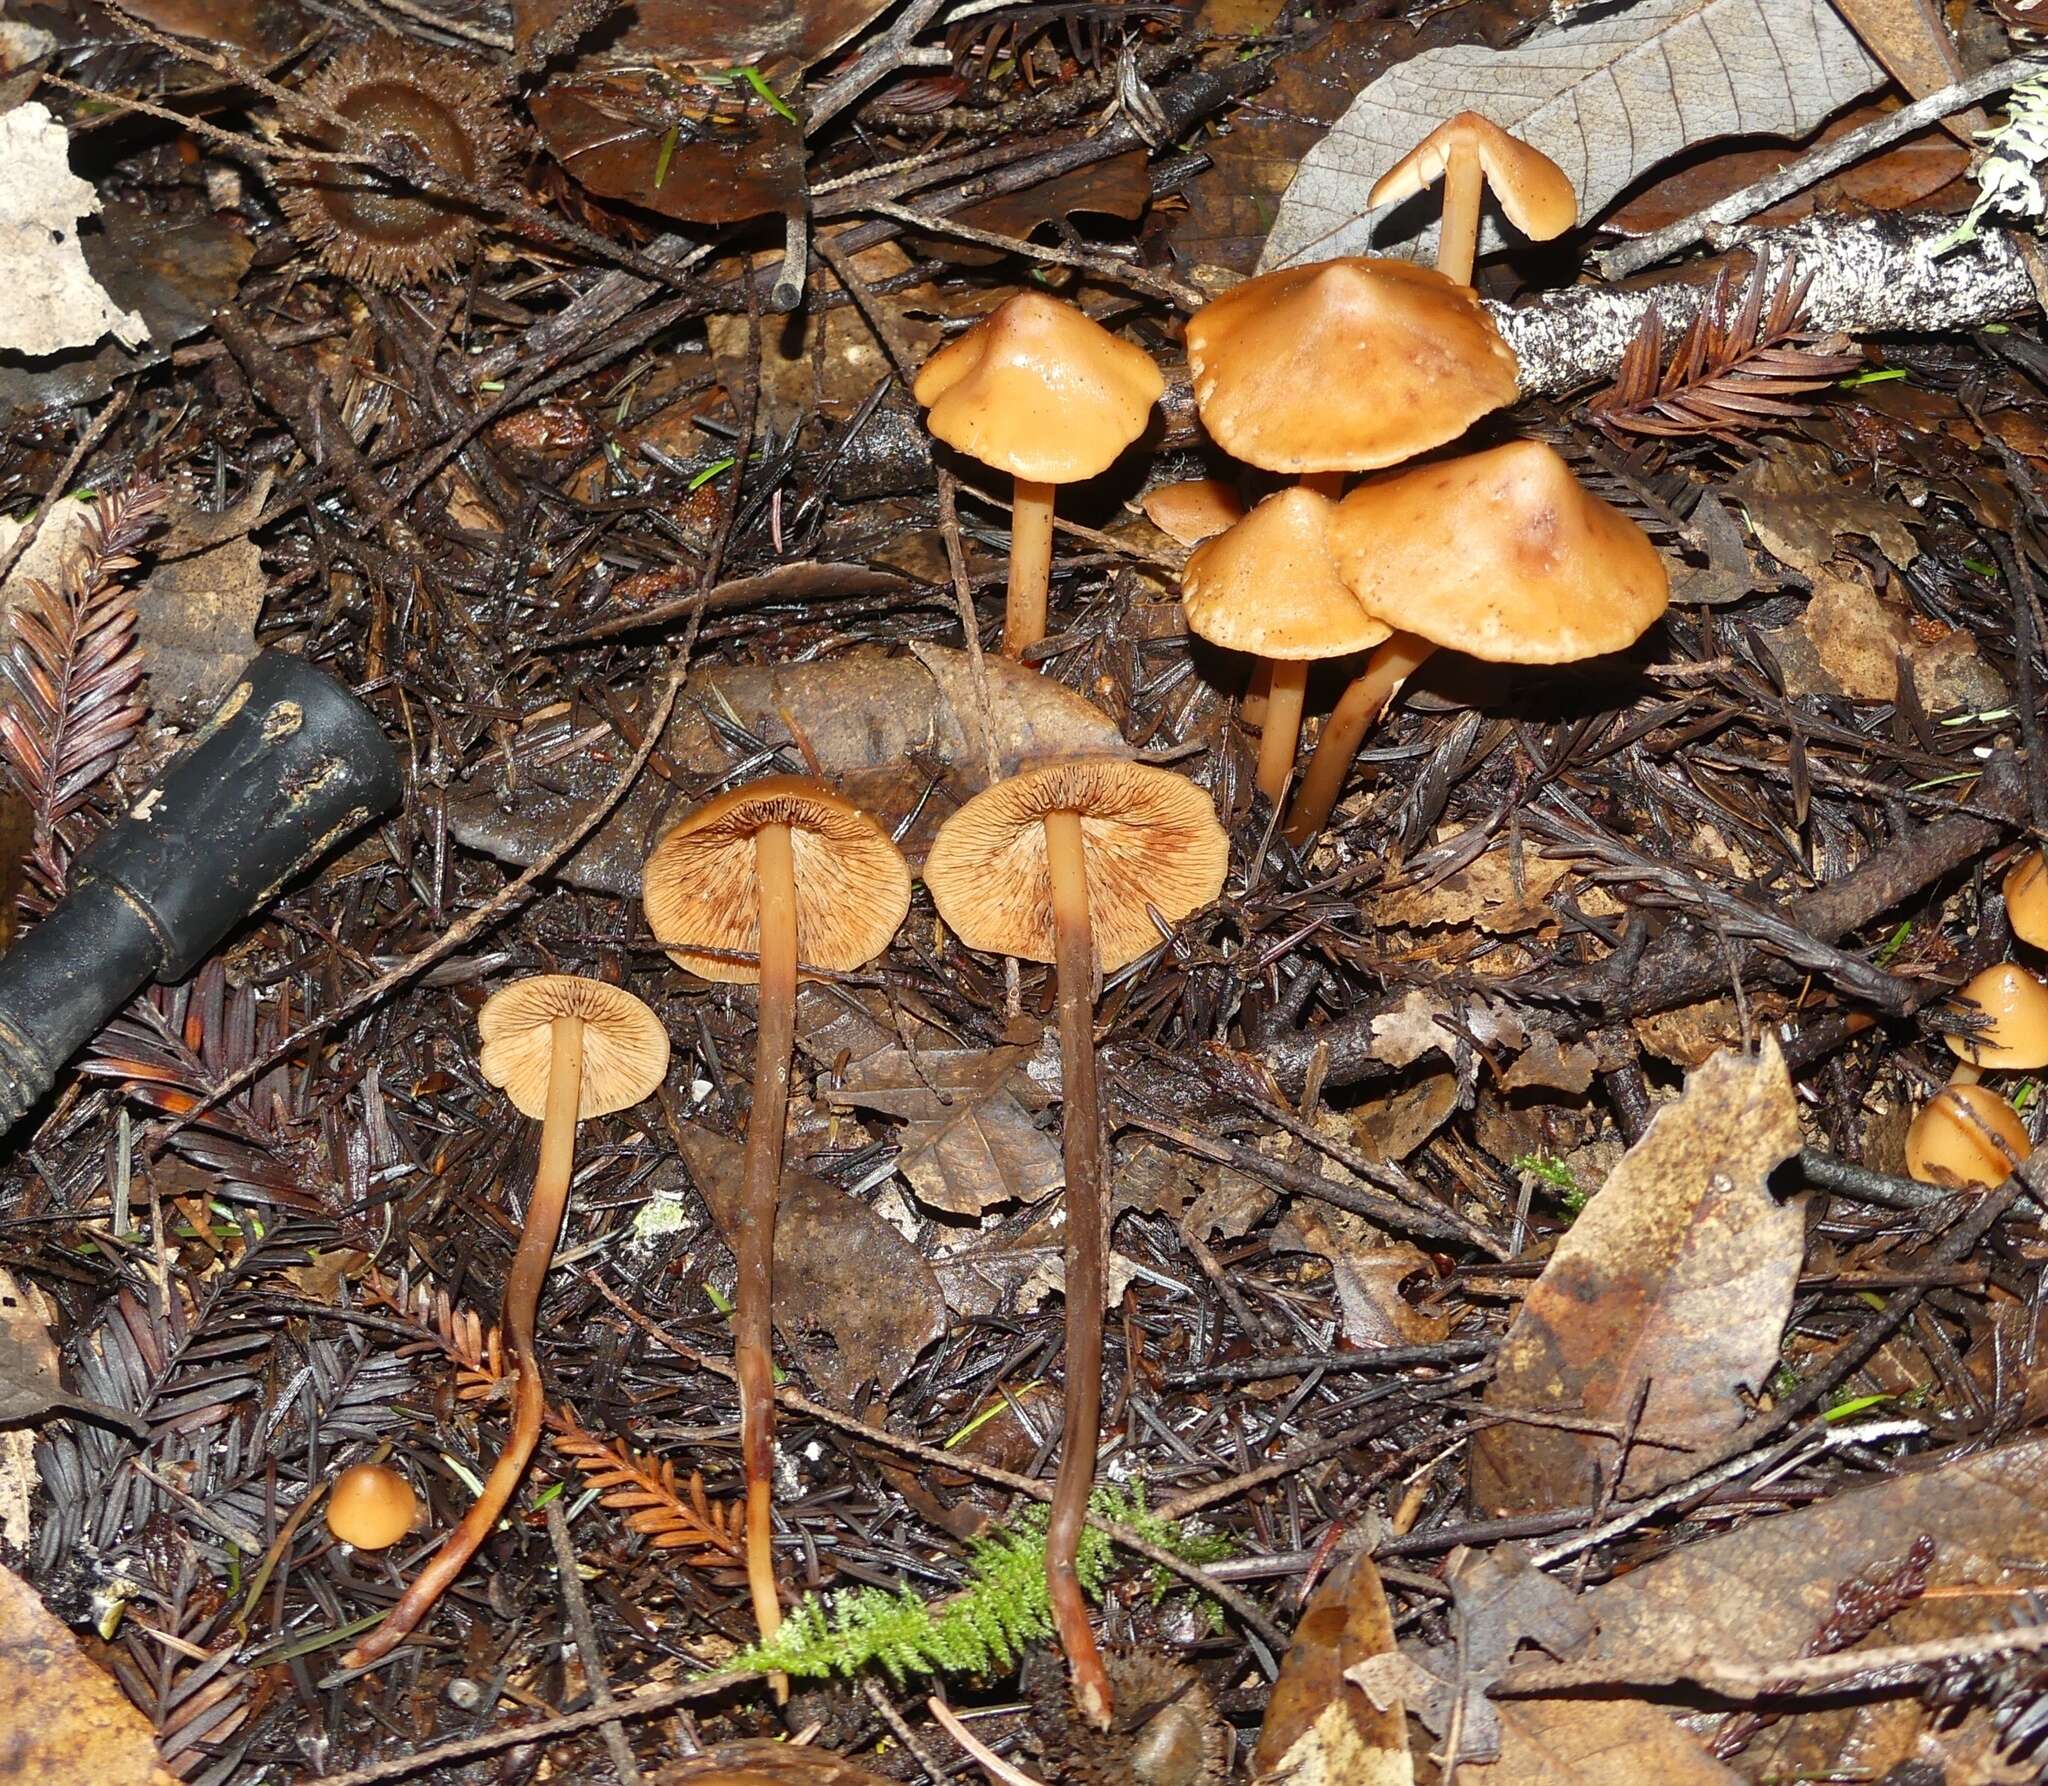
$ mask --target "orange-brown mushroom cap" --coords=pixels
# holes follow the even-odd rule
[[[705,949],[758,954],[760,901],[754,837],[766,824],[790,828],[796,895],[798,960],[815,967],[850,971],[884,951],[909,911],[910,871],[901,853],[877,821],[824,783],[799,776],[774,776],[744,785],[697,808],[659,838],[643,868],[643,903],[653,934],[677,964],[710,980],[758,983],[757,964],[719,959]]]
[[[1392,629],[1367,611],[1338,575],[1330,550],[1329,523],[1337,505],[1318,493],[1297,485],[1265,498],[1245,520],[1196,549],[1182,572],[1183,601],[1190,630],[1215,645],[1281,660],[1314,660],[1368,649],[1389,637]]]
[[[1413,197],[1443,177],[1452,151],[1462,145],[1476,151],[1490,190],[1505,215],[1528,238],[1547,241],[1571,229],[1577,218],[1577,196],[1565,172],[1550,158],[1475,112],[1463,111],[1443,123],[1382,176],[1368,193],[1368,206],[1377,208]]]
[[[2029,849],[2008,872],[2003,887],[2009,925],[2021,940],[2038,948],[2048,949],[2048,865],[2039,851]]]
[[[1950,1049],[1963,1060],[1983,1069],[2032,1069],[2048,1065],[2048,985],[2014,963],[2001,963],[1977,973],[1955,997],[1988,1021],[1987,1027],[1964,1034],[1950,1031],[1945,1038]]]
[[[1223,532],[1244,518],[1246,511],[1236,491],[1218,479],[1200,478],[1158,485],[1143,496],[1139,505],[1152,524],[1182,545],[1192,546]]]
[[[336,1479],[328,1497],[324,1518],[334,1538],[362,1550],[382,1550],[396,1543],[410,1532],[418,1506],[416,1494],[405,1477],[385,1466],[367,1463],[346,1467]]]
[[[927,425],[935,437],[993,467],[1032,482],[1061,485],[1102,473],[1142,433],[1166,383],[1160,369],[1142,350],[1116,337],[1071,305],[1035,292],[1011,298],[928,359],[912,386],[915,400],[928,409]]]
[[[643,1001],[621,988],[575,975],[540,975],[518,981],[494,994],[478,1011],[479,1066],[486,1081],[502,1089],[520,1113],[533,1119],[544,1115],[552,1063],[552,1024],[559,1017],[576,1016],[583,1022],[582,1065],[578,1117],[585,1119],[624,1109],[650,1095],[667,1074],[670,1041],[658,1017]]]
[[[2026,1159],[2033,1145],[2011,1103],[1979,1084],[1949,1084],[1929,1100],[1912,1122],[1906,1138],[1905,1153],[1909,1176],[1926,1184],[1991,1188],[2003,1183],[2017,1162]]]
[[[1456,439],[1479,417],[1516,399],[1517,359],[1471,291],[1430,268],[1401,261],[1345,258],[1270,273],[1246,281],[1198,310],[1185,328],[1189,364],[1202,421],[1215,442],[1240,460],[1271,471],[1292,474],[1377,469]]]
[[[942,917],[968,948],[1045,962],[1055,959],[1055,927],[1044,820],[1048,813],[1073,812],[1080,818],[1095,951],[1100,972],[1113,972],[1161,943],[1151,910],[1171,923],[1213,900],[1223,887],[1229,844],[1207,793],[1172,771],[1120,759],[1092,758],[1031,769],[996,784],[967,802],[939,828],[922,873]]]
[[[1580,486],[1557,452],[1539,442],[1517,441],[1495,449],[1385,475],[1352,490],[1338,505],[1329,530],[1336,571],[1367,609],[1400,630],[1485,661],[1536,664],[1569,662],[1626,648],[1666,611],[1669,600],[1668,572],[1648,538],[1618,511]]]

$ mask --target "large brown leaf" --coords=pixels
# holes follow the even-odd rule
[[[1379,1576],[1369,1557],[1360,1552],[1335,1568],[1310,1597],[1271,1693],[1253,1764],[1254,1779],[1292,1786],[1408,1786],[1414,1777],[1404,1710],[1397,1699],[1381,1710],[1345,1673],[1369,1658],[1394,1651],[1394,1635]]]
[[[1696,1452],[1733,1434],[1746,1416],[1742,1390],[1759,1386],[1774,1364],[1803,1253],[1801,1211],[1772,1197],[1765,1180],[1801,1144],[1791,1084],[1774,1039],[1767,1038],[1758,1057],[1725,1051],[1693,1073],[1683,1099],[1662,1109],[1565,1235],[1508,1331],[1485,1400],[1489,1407],[1626,1423],[1641,1399],[1640,1433],[1629,1454],[1626,1487],[1641,1493],[1689,1473]],[[1615,1468],[1617,1441],[1599,1434],[1511,1421],[1481,1431],[1474,1439],[1473,1494],[1485,1512],[1505,1514],[1592,1503]]]

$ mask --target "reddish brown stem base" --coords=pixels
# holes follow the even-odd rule
[[[1063,1083],[1066,1220],[1065,1251],[1065,1387],[1062,1443],[1047,1532],[1047,1578],[1054,1628],[1069,1664],[1077,1709],[1100,1729],[1109,1727],[1112,1694],[1075,1564],[1094,1481],[1100,1427],[1106,1222],[1093,1023],[1094,954],[1080,820],[1074,813],[1053,813],[1044,818],[1056,933],[1056,970]]]
[[[551,1070],[536,1176],[525,1223],[507,1280],[501,1319],[517,1365],[511,1433],[474,1503],[379,1625],[343,1656],[344,1667],[360,1667],[389,1653],[419,1625],[478,1550],[505,1511],[538,1444],[545,1407],[545,1387],[534,1343],[538,1296],[560,1234],[570,1185],[582,1075],[583,1020],[570,1016],[556,1018],[551,1027]]]

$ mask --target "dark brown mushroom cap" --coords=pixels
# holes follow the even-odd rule
[[[1296,485],[1266,498],[1244,520],[1200,546],[1191,556],[1182,574],[1183,602],[1190,630],[1215,645],[1281,660],[1315,660],[1369,649],[1389,637],[1392,629],[1368,612],[1340,578],[1330,553],[1329,523],[1337,505],[1318,493]]]
[[[1246,281],[1198,310],[1185,328],[1189,365],[1203,423],[1216,442],[1241,461],[1287,474],[1377,469],[1458,438],[1479,417],[1516,399],[1518,361],[1471,290],[1428,268],[1401,261],[1345,258],[1270,273]]]
[[[1570,662],[1626,648],[1665,612],[1669,601],[1668,571],[1647,537],[1618,511],[1580,486],[1556,451],[1540,442],[1518,441],[1495,449],[1385,475],[1356,488],[1338,504],[1329,530],[1336,570],[1366,608],[1394,627],[1486,661],[1535,664]]]
[[[583,1021],[583,1052],[578,1117],[589,1118],[624,1109],[650,1095],[667,1074],[670,1041],[659,1019],[645,1003],[624,989],[575,975],[540,975],[518,981],[494,994],[478,1012],[479,1065],[486,1082],[501,1088],[520,1113],[533,1119],[544,1115],[552,1064],[552,1025],[557,1018],[574,1015]]]
[[[1462,111],[1440,125],[1377,181],[1368,194],[1368,206],[1375,209],[1413,197],[1443,177],[1452,151],[1461,146],[1475,150],[1484,172],[1489,192],[1515,227],[1532,240],[1549,240],[1571,229],[1577,218],[1577,196],[1565,172],[1547,156],[1474,111]]]
[[[1011,298],[928,359],[912,386],[916,401],[928,409],[927,425],[935,437],[993,467],[1029,481],[1056,485],[1090,478],[1105,470],[1143,431],[1165,384],[1159,368],[1142,350],[1116,337],[1071,305],[1035,292]]]
[[[709,949],[758,954],[760,899],[754,836],[766,825],[783,824],[790,829],[795,882],[799,960],[811,966],[843,971],[861,966],[885,950],[908,912],[911,876],[901,853],[876,821],[823,782],[796,776],[773,776],[744,785],[697,808],[659,838],[643,868],[643,903],[653,934],[677,964],[710,980],[757,984],[758,966],[701,953]]]
[[[924,864],[924,878],[943,919],[970,949],[1050,962],[1056,938],[1043,818],[1062,811],[1078,814],[1084,842],[1091,922],[1099,969],[1110,974],[1162,941],[1150,911],[1172,923],[1213,900],[1223,887],[1229,844],[1206,791],[1169,770],[1119,759],[1091,758],[1028,770],[990,787],[965,804],[941,827]]]

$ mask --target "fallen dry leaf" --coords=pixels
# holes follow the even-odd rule
[[[110,335],[128,347],[141,347],[150,337],[142,316],[118,308],[88,270],[79,242],[78,222],[101,208],[93,186],[70,171],[68,133],[41,102],[28,102],[0,115],[0,161],[9,172],[0,186],[0,266],[7,276],[0,288],[0,348],[36,358],[91,345]]]
[[[0,1567],[0,1703],[14,1709],[0,1732],[0,1781],[16,1786],[175,1786],[175,1777],[159,1764],[151,1725],[108,1675],[86,1658],[75,1639],[19,1577]]]
[[[1274,1228],[1273,1250],[1307,1252],[1329,1262],[1337,1292],[1341,1337],[1354,1346],[1373,1348],[1435,1343],[1447,1337],[1453,1324],[1451,1317],[1426,1314],[1402,1293],[1403,1282],[1430,1274],[1428,1257],[1410,1242],[1389,1239],[1355,1214],[1302,1201],[1294,1203]]]
[[[1639,1494],[1685,1475],[1694,1467],[1694,1451],[1731,1435],[1746,1417],[1742,1390],[1759,1386],[1775,1363],[1803,1253],[1802,1212],[1775,1199],[1765,1184],[1771,1170],[1801,1146],[1792,1087],[1774,1038],[1755,1057],[1723,1052],[1694,1072],[1681,1099],[1662,1109],[1563,1238],[1510,1326],[1484,1399],[1489,1409],[1542,1411],[1612,1422],[1627,1421],[1647,1385],[1639,1436],[1629,1455],[1626,1486]],[[1594,1503],[1618,1453],[1615,1440],[1598,1434],[1510,1422],[1482,1430],[1474,1439],[1473,1499],[1491,1515]]]
[[[51,1414],[70,1412],[87,1414],[147,1438],[148,1428],[133,1412],[68,1393],[62,1386],[57,1352],[49,1337],[47,1303],[38,1293],[21,1292],[7,1274],[0,1271],[0,1424],[31,1424]]]
[[[1572,872],[1573,864],[1522,852],[1519,887],[1513,855],[1505,845],[1487,851],[1465,866],[1428,885],[1403,885],[1380,893],[1372,900],[1368,912],[1376,928],[1455,926],[1474,924],[1490,934],[1514,934],[1557,921],[1547,901]]]
[[[1867,538],[1901,569],[1912,564],[1920,549],[1898,506],[1845,486],[1824,451],[1804,444],[1787,442],[1747,463],[1724,487],[1727,498],[1739,504],[1766,550],[1801,574],[1812,579],[1839,553],[1838,536],[1857,535]]]
[[[1262,270],[1366,251],[1419,256],[1434,244],[1438,196],[1373,213],[1365,200],[1373,184],[1444,118],[1462,109],[1477,110],[1558,162],[1579,196],[1581,222],[1591,222],[1619,192],[1695,144],[1723,136],[1804,136],[1837,110],[1881,84],[1883,72],[1825,0],[1644,0],[1625,9],[1558,23],[1505,52],[1464,45],[1425,52],[1399,64],[1365,87],[1319,143],[1304,156],[1280,206],[1259,263]],[[1481,247],[1507,240],[1489,209]]]
[[[893,833],[915,813],[916,821],[897,839],[915,863],[943,817],[984,785],[982,730],[966,655],[948,648],[920,644],[911,658],[863,648],[825,661],[765,667],[721,666],[694,673],[663,742],[664,754],[689,784],[706,785],[740,759],[718,722],[751,732],[801,765],[806,759]],[[595,743],[506,778],[504,753],[493,752],[485,768],[449,793],[449,828],[456,841],[516,863],[531,864],[611,791],[631,752],[609,727]],[[1110,717],[1050,677],[992,656],[986,663],[998,756],[1005,775],[1029,762],[1063,755],[1124,753],[1127,748]],[[570,884],[626,896],[637,895],[644,856],[664,826],[697,802],[684,788],[649,774],[560,872]],[[559,712],[544,722],[547,737],[568,737]]]
[[[828,1182],[797,1170],[784,1170],[774,1241],[776,1327],[805,1347],[805,1363],[826,1399],[845,1403],[867,1382],[893,1391],[921,1351],[946,1328],[946,1302],[931,1269],[903,1235],[865,1204]],[[722,1234],[731,1235],[739,1212],[742,1146],[697,1124],[683,1124],[670,1128],[678,1149]]]
[[[1346,1673],[1371,1657],[1394,1651],[1394,1636],[1379,1576],[1369,1557],[1361,1552],[1340,1563],[1316,1589],[1301,1617],[1269,1699],[1252,1766],[1254,1780],[1288,1786],[1407,1786],[1414,1778],[1404,1709],[1398,1700],[1381,1709]]]
[[[1890,703],[1898,697],[1901,662],[1912,676],[1914,693],[1923,710],[1933,715],[1955,710],[1978,712],[2002,707],[2008,698],[2005,684],[1964,629],[1949,629],[1933,640],[1923,639],[1915,629],[1910,611],[1879,596],[1859,566],[1844,576],[1825,569],[1814,576],[1812,596],[1800,617],[1791,627],[1764,630],[1759,636],[1777,661],[1787,695],[1824,695]]]
[[[35,1387],[59,1382],[59,1357],[47,1331],[57,1312],[52,1301],[32,1283],[24,1284],[0,1267],[0,1408],[9,1403],[8,1377],[28,1377]],[[8,1425],[0,1434],[0,1543],[21,1553],[30,1541],[31,1500],[41,1479],[35,1463],[35,1434],[29,1427]],[[4,1361],[13,1334],[13,1372]]]

